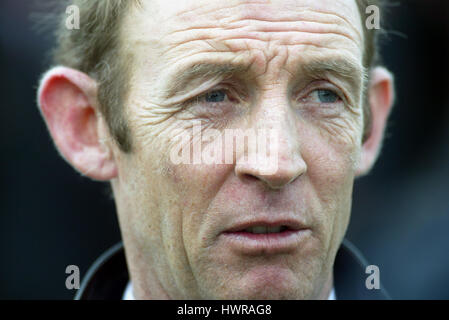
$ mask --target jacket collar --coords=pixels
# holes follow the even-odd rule
[[[75,297],[75,300],[121,300],[129,278],[123,244],[120,242],[101,255],[89,269]],[[369,274],[365,273],[368,264],[357,248],[345,238],[342,243],[337,253],[334,265],[334,286],[337,300],[378,300],[391,299],[382,285],[377,289],[368,290],[365,285],[365,281]]]

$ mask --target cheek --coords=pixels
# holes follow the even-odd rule
[[[301,132],[301,153],[308,168],[308,176],[325,190],[328,189],[330,193],[334,192],[334,188],[353,180],[357,166],[358,160],[360,157],[361,145],[360,141],[361,135],[360,120],[356,119],[339,118],[320,122],[319,125],[309,123],[305,125],[305,129]]]
[[[333,237],[341,237],[348,224],[351,206],[352,191],[358,155],[360,152],[360,147],[348,140],[348,142],[337,142],[333,139],[329,139],[318,135],[313,135],[301,147],[303,157],[307,165],[307,178],[313,191],[315,202],[315,214],[323,237],[328,238],[330,234]]]
[[[135,238],[140,243],[156,242],[160,236],[160,228],[161,218],[159,215],[160,209],[163,205],[164,200],[163,196],[167,191],[166,186],[161,184],[162,179],[155,171],[150,160],[145,160],[144,155],[133,155],[121,164],[119,171],[119,206],[125,208],[123,217],[121,220],[121,225],[127,225],[130,230],[129,235]]]
[[[230,165],[171,165],[170,170],[172,173],[171,179],[177,183],[173,186],[176,188],[176,192],[182,200],[181,206],[183,211],[180,217],[182,220],[182,232],[184,240],[186,246],[193,246],[195,241],[199,240],[198,238],[199,230],[207,219],[208,214],[211,204],[220,190],[231,169]]]
[[[171,234],[170,237],[176,238],[176,246],[183,245],[188,246],[198,234],[198,229],[204,219],[208,207],[213,198],[217,194],[232,166],[226,165],[191,164],[195,150],[192,143],[197,141],[196,121],[179,121],[174,117],[157,124],[152,124],[140,119],[153,120],[147,113],[145,117],[137,117],[132,124],[135,145],[135,149],[132,164],[128,165],[129,169],[134,172],[133,179],[138,181],[137,193],[143,193],[137,202],[143,206],[155,210],[151,214],[154,223],[159,223],[164,233]],[[187,161],[181,156],[187,149],[190,154]],[[199,133],[203,135],[208,126],[204,125],[200,127]],[[206,143],[198,149],[202,150]]]
[[[356,150],[346,151],[336,149],[332,146],[325,143],[323,144],[318,143],[310,147],[310,151],[308,152],[308,159],[306,159],[308,176],[315,187],[324,197],[327,193],[331,199],[333,194],[338,194],[348,187],[348,184],[352,184],[354,177],[355,168]]]

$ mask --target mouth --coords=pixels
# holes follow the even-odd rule
[[[220,235],[227,245],[233,250],[240,253],[253,255],[286,253],[291,252],[299,248],[301,244],[310,232],[308,228],[296,221],[280,221],[276,222],[260,221],[237,225],[227,230]]]
[[[273,227],[261,225],[255,225],[257,226],[252,226],[240,231],[241,232],[255,234],[262,234],[281,233],[289,230],[291,229],[287,226],[283,225],[279,226],[273,226]]]

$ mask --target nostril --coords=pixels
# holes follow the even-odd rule
[[[272,168],[274,170],[266,170],[258,165],[259,164],[254,162],[242,161],[237,162],[234,171],[236,176],[242,181],[248,183],[259,181],[261,182],[270,189],[277,190],[281,189],[294,181],[306,171],[305,161],[295,162],[294,166],[289,163],[277,164]]]
[[[255,182],[261,179],[259,179],[259,178],[251,174],[245,173],[244,174],[240,174],[240,178],[241,178],[243,182]]]

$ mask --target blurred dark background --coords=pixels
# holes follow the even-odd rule
[[[449,0],[408,0],[389,3],[388,36],[382,46],[384,62],[396,75],[397,101],[390,121],[382,155],[371,174],[357,181],[355,186],[352,217],[347,237],[357,245],[371,263],[379,266],[382,283],[394,299],[449,299],[449,35]],[[65,266],[72,264],[79,265],[82,278],[91,264],[104,250],[121,240],[113,202],[107,195],[106,186],[81,177],[59,156],[51,141],[35,103],[36,87],[40,75],[48,65],[45,56],[52,43],[51,35],[34,32],[30,12],[43,11],[39,1],[25,0],[1,0],[0,5],[0,52],[1,92],[0,241],[0,299],[71,299],[76,292],[65,289]]]

